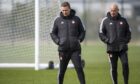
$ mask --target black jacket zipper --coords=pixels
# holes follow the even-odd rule
[[[69,20],[66,20],[67,26],[67,40],[66,45],[67,43],[67,48],[70,49],[70,42],[69,31],[69,27],[70,29],[69,24]]]

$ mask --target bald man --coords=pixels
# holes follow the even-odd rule
[[[111,75],[113,83],[114,84],[118,84],[117,75],[117,66],[118,58],[120,58],[122,65],[124,81],[124,84],[128,84],[129,72],[128,57],[127,53],[128,49],[128,43],[130,42],[131,36],[131,32],[128,24],[125,18],[122,17],[119,13],[119,9],[117,4],[111,4],[109,12],[108,12],[106,17],[102,20],[100,25],[99,36],[102,41],[107,45],[107,50],[109,61],[111,65]]]

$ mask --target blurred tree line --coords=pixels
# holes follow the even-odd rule
[[[29,39],[34,39],[34,33],[35,27],[34,18],[34,11],[35,7],[34,4],[34,0],[0,0],[0,40],[2,41],[7,40],[11,41]],[[105,7],[106,7],[109,0],[94,0],[96,1],[90,0],[83,0],[84,8],[83,6],[84,12],[81,14],[80,14],[83,20],[86,27],[86,39],[87,41],[98,40],[98,32],[101,20],[102,20],[102,18],[106,16],[106,11]],[[138,6],[132,5],[132,17],[128,18],[126,18],[128,21],[132,30],[132,39],[135,40],[140,40],[140,6]],[[40,18],[42,22],[40,23],[42,28],[43,26],[45,29],[45,26],[50,28],[52,23],[53,22],[46,22],[50,20],[46,20],[49,19],[53,20],[54,16],[53,13],[46,12],[45,10],[51,11],[55,13],[55,12],[59,10],[53,10],[53,8],[48,8],[50,9],[44,9],[40,11],[42,13]],[[100,10],[98,10],[94,8],[94,4],[96,7],[96,5],[99,6],[98,9],[102,9]],[[77,0],[80,1],[75,3],[77,3],[81,2],[81,0]],[[44,31],[48,31],[44,29],[43,31]],[[71,1],[73,0],[69,0],[67,1]],[[130,4],[131,6],[131,3],[127,3]],[[49,18],[52,17],[53,15],[53,18]],[[60,0],[62,1],[64,0]],[[97,4],[98,1],[98,5]],[[4,5],[5,3],[5,7]],[[47,16],[48,14],[48,18]],[[43,32],[45,33],[47,32]],[[44,19],[45,18],[47,19]],[[47,24],[48,23],[50,24]]]

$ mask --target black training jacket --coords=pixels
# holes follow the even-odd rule
[[[109,12],[107,13],[107,17],[105,17],[102,21],[100,25],[99,36],[102,41],[107,44],[107,51],[108,53],[111,52],[127,51],[128,49],[128,45],[127,45],[129,42],[131,38],[131,32],[128,24],[125,18],[121,17],[120,13],[119,15],[118,13],[117,17],[113,18],[111,16]]]
[[[54,24],[52,30],[50,34],[51,36],[53,41],[58,45],[59,45],[59,46],[58,50],[61,51],[76,50],[77,50],[81,49],[80,42],[82,42],[84,40],[85,36],[85,30],[79,17],[77,16],[75,16],[75,12],[76,14],[75,10],[72,9],[69,16],[65,17],[67,16],[63,16],[62,12],[60,12],[60,17],[57,17],[54,22]]]

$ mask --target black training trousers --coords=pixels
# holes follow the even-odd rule
[[[80,83],[81,84],[85,84],[85,77],[83,69],[81,62],[81,50],[76,50],[78,51],[67,51],[59,52],[60,65],[58,77],[58,84],[63,84],[64,77],[67,67],[68,64],[71,58],[72,63],[73,63],[78,76]]]
[[[120,52],[114,52],[109,54],[109,58],[111,66],[111,75],[113,83],[114,84],[118,84],[117,75],[118,75],[117,71],[117,67],[118,57],[120,58],[122,65],[123,72],[124,84],[128,84],[129,72],[128,58],[127,53],[126,51],[122,51]]]

